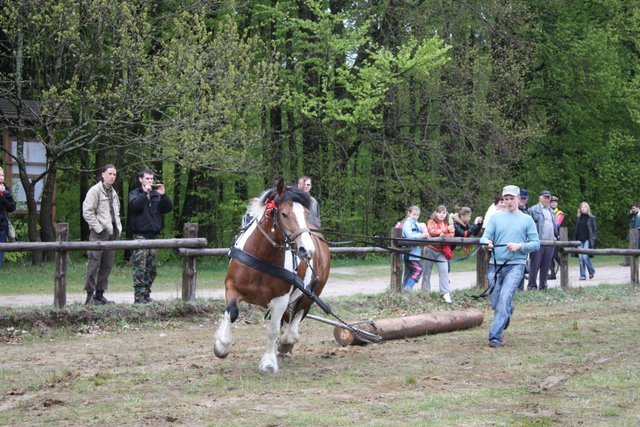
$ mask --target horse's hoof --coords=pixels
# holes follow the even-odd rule
[[[214,354],[219,358],[223,359],[227,357],[229,353],[229,351],[228,350],[224,351],[225,350],[219,350],[217,344],[214,344]]]
[[[286,355],[291,354],[294,346],[294,344],[280,344],[278,348],[278,352],[282,355]]]
[[[273,374],[277,373],[277,367],[276,367],[273,365],[267,365],[265,366],[260,366],[260,368],[259,368],[261,373],[269,374]]]

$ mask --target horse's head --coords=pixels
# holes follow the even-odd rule
[[[272,215],[276,227],[275,228],[281,235],[286,244],[295,247],[298,257],[306,259],[312,257],[315,251],[315,246],[311,238],[309,229],[306,222],[307,213],[310,205],[310,198],[308,194],[296,188],[290,188],[286,187],[282,179],[278,184],[277,188],[268,196],[265,203],[267,207],[267,215]]]

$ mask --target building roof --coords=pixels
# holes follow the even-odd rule
[[[0,118],[6,121],[11,121],[19,119],[18,115],[17,102],[6,98],[0,98]],[[41,113],[40,104],[39,102],[30,100],[22,100],[22,115],[24,120],[28,122],[36,122]],[[65,109],[63,107],[58,121],[65,122],[72,122],[73,120],[70,113]]]

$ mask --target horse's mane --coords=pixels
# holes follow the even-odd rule
[[[295,187],[287,186],[281,197],[276,201],[280,203],[288,201],[300,203],[305,209],[310,209],[311,200],[309,194]],[[249,209],[251,215],[255,218],[260,218],[264,213],[267,202],[276,199],[278,195],[276,187],[265,190],[259,197],[258,200],[251,205]]]

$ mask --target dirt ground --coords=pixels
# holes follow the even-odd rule
[[[0,372],[0,425],[234,425],[261,426],[398,425],[640,425],[640,358],[638,351],[640,296],[634,288],[619,286],[593,294],[583,291],[538,293],[520,297],[504,348],[494,349],[487,347],[487,332],[493,315],[484,302],[474,303],[459,298],[451,307],[428,295],[384,295],[345,302],[330,300],[343,316],[352,321],[377,310],[376,304],[386,307],[384,317],[400,317],[410,313],[481,308],[486,318],[481,327],[463,331],[396,340],[364,346],[342,347],[333,340],[333,327],[308,320],[303,323],[301,341],[294,350],[293,357],[280,360],[280,372],[274,375],[259,374],[258,365],[264,349],[265,329],[261,310],[245,310],[234,328],[234,348],[225,360],[214,357],[212,347],[217,318],[136,326],[123,323],[114,328],[86,327],[66,333],[51,331],[37,338],[27,332],[15,331],[16,340],[0,345],[3,357]]]

